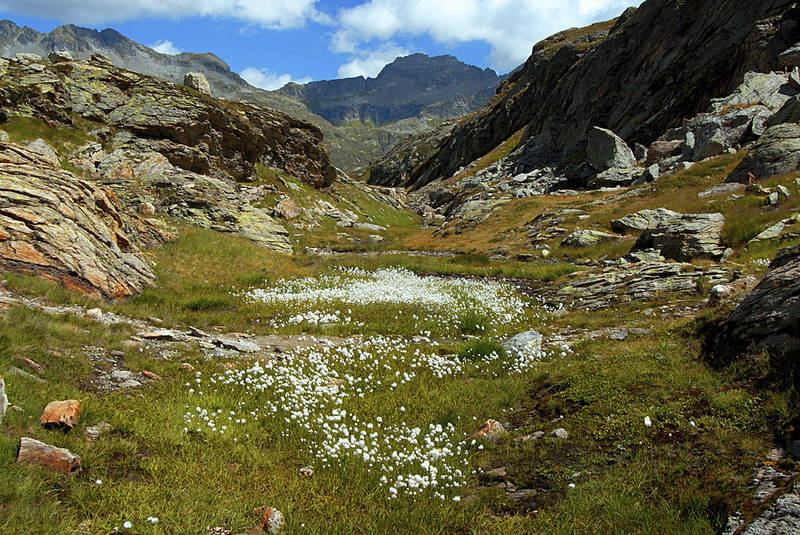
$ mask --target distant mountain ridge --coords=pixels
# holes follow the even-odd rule
[[[473,111],[489,100],[504,77],[498,76],[495,71],[468,65],[449,55],[430,57],[424,54],[418,53],[398,58],[384,67],[375,78],[358,77],[325,81],[312,82],[302,85],[290,83],[276,92],[304,102],[315,113],[335,124],[356,120],[363,122],[369,121],[379,125],[416,116],[426,112],[430,115],[440,119],[452,118]]]
[[[77,59],[84,60],[97,53],[108,56],[117,66],[180,84],[187,72],[198,71],[207,76],[213,96],[233,100],[246,101],[274,109],[318,126],[323,132],[334,164],[347,172],[375,160],[405,137],[429,131],[440,122],[472,112],[489,100],[502,80],[494,71],[465,64],[452,56],[429,57],[421,53],[399,58],[385,67],[376,78],[354,78],[314,82],[304,85],[290,84],[276,91],[268,91],[252,86],[213,53],[163,54],[133,40],[110,28],[99,31],[72,25],[61,26],[48,33],[42,33],[28,27],[22,27],[9,20],[1,20],[0,25],[0,56],[11,57],[22,52],[46,56],[54,50],[66,49]]]

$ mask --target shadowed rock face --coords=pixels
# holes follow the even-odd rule
[[[800,245],[779,252],[762,282],[749,295],[745,297],[711,340],[706,349],[706,353],[713,362],[724,363],[744,354],[766,351],[775,356],[787,355],[795,359],[800,355]]]
[[[6,65],[7,71],[0,80],[0,104],[11,113],[30,114],[69,126],[75,114],[85,119],[109,125],[136,139],[138,147],[162,153],[175,166],[197,173],[246,181],[255,177],[257,163],[269,164],[282,169],[319,188],[328,185],[336,178],[336,171],[321,143],[322,133],[315,127],[280,113],[250,105],[217,100],[185,87],[178,86],[98,62],[65,62],[37,65],[35,69],[12,61]]]
[[[164,238],[153,225],[122,210],[114,194],[75,177],[33,152],[14,144],[0,142],[0,269],[30,273],[54,279],[90,294],[114,298],[128,297],[154,282],[155,277],[150,264],[136,244],[153,244]]]
[[[562,32],[538,44],[523,69],[513,75],[500,89],[501,94],[471,118],[460,123],[435,154],[414,172],[413,183],[417,188],[439,178],[450,176],[457,170],[489,152],[521,128],[528,127],[521,154],[536,152],[539,167],[556,164],[569,166],[583,160],[587,134],[594,125],[610,129],[631,145],[635,143],[649,144],[666,130],[706,109],[711,98],[728,94],[739,85],[747,71],[768,71],[778,64],[778,55],[800,39],[799,9],[790,0],[769,0],[758,2],[742,0],[702,0],[691,2],[672,0],[649,0],[634,11],[627,11],[610,29],[608,37],[594,44],[579,42],[577,31]]]

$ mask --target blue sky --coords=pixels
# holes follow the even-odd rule
[[[375,76],[383,65],[400,55],[421,52],[431,55],[452,54],[465,62],[504,73],[523,62],[536,41],[560,30],[614,17],[631,5],[639,5],[640,0],[168,0],[0,0],[0,16],[43,32],[68,23],[99,29],[110,27],[135,40],[165,53],[194,52],[213,52],[253,84],[272,89],[291,81],[306,81],[362,75]]]

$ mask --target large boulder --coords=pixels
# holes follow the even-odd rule
[[[56,167],[39,155],[23,147],[8,143],[0,144],[0,269],[25,272],[54,279],[90,294],[116,298],[128,297],[154,282],[155,278],[151,265],[138,246],[156,243],[164,238],[152,224],[124,211],[113,192],[98,187]]]
[[[612,229],[621,233],[638,231],[642,233],[634,246],[633,251],[658,250],[664,257],[679,260],[688,260],[699,257],[714,258],[720,257],[724,251],[720,244],[721,234],[725,219],[721,213],[705,214],[683,214],[663,208],[653,210],[646,209],[611,222]]]
[[[657,209],[645,209],[616,220],[611,221],[611,226],[614,231],[620,233],[628,233],[634,231],[643,231],[665,225],[679,218],[682,214],[662,207]]]
[[[636,163],[636,159],[633,152],[623,140],[612,131],[595,126],[589,132],[587,140],[586,153],[588,162],[595,171],[602,172],[611,169],[624,169],[634,167]]]
[[[211,95],[210,87],[209,83],[204,74],[197,72],[188,72],[184,78],[184,86],[186,86],[196,90],[202,94]]]
[[[763,179],[797,170],[800,166],[800,125],[787,123],[770,127],[753,147],[744,159],[728,177],[726,181],[744,183],[748,182],[751,174],[757,179]]]
[[[750,294],[745,297],[716,333],[712,335],[706,349],[707,356],[714,362],[727,363],[732,359],[748,353],[768,352],[774,356],[800,356],[800,246],[795,246],[779,252],[763,279]]]
[[[666,258],[683,261],[687,261],[696,258],[720,258],[724,252],[724,247],[720,245],[721,234],[725,221],[724,216],[719,212],[709,214],[680,214],[678,218],[659,224],[654,227],[644,230],[633,247],[633,251],[656,250]]]

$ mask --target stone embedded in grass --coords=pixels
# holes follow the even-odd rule
[[[231,349],[243,353],[256,353],[261,351],[261,347],[255,343],[246,341],[217,338],[213,340],[213,342],[224,349]]]
[[[40,424],[49,429],[54,428],[70,431],[78,422],[82,409],[80,401],[74,400],[65,400],[63,401],[54,401],[49,403],[45,408],[40,419]]]
[[[492,419],[488,419],[483,425],[475,434],[474,437],[483,439],[494,440],[503,436],[507,435],[507,431],[503,425],[499,421]]]
[[[314,474],[314,468],[311,466],[303,466],[305,467],[300,468],[299,473],[301,476],[309,478],[313,476]]]
[[[113,427],[107,422],[102,421],[93,426],[89,426],[85,428],[85,433],[90,440],[96,440],[101,436],[109,432]]]
[[[40,375],[44,373],[43,367],[31,359],[24,357],[18,357],[17,360],[19,363],[27,367],[35,373]]]
[[[553,431],[549,434],[553,437],[565,440],[569,438],[569,435],[567,431],[563,428],[559,428]]]
[[[0,423],[2,423],[6,414],[8,406],[8,401],[7,396],[5,390],[5,384],[4,380],[2,376],[0,376]]]
[[[27,437],[23,437],[20,441],[20,448],[16,463],[36,464],[64,474],[69,474],[81,469],[81,458],[66,449],[45,444],[37,440]]]
[[[286,526],[285,519],[280,511],[273,507],[268,506],[256,508],[254,512],[262,517],[259,525],[264,532],[271,535],[275,535],[284,531]]]
[[[167,329],[163,329],[152,331],[139,333],[139,337],[148,340],[152,340],[173,341],[177,340],[179,334],[174,331]]]
[[[526,355],[536,358],[540,358],[544,356],[542,349],[542,342],[543,338],[541,334],[536,331],[531,330],[516,335],[503,343],[503,347],[509,355],[516,356]]]
[[[152,372],[147,370],[144,370],[141,372],[143,376],[151,380],[160,381],[161,379],[162,378],[158,375]]]

